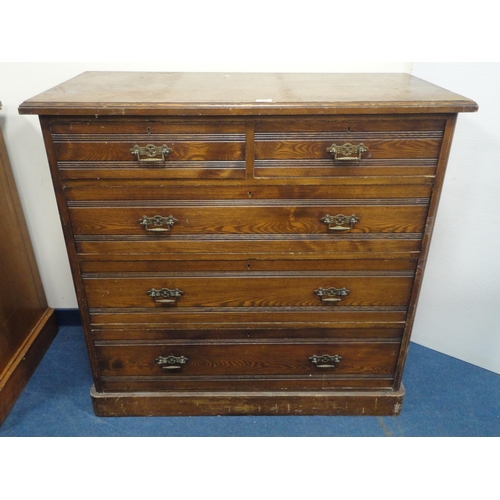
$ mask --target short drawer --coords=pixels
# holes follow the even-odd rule
[[[91,235],[136,235],[168,237],[172,234],[184,235],[211,234],[329,234],[333,237],[348,233],[423,233],[427,212],[427,199],[408,199],[404,205],[401,200],[352,200],[352,204],[339,203],[332,200],[268,200],[212,202],[207,199],[203,202],[187,201],[130,204],[126,203],[103,207],[99,202],[69,202],[69,210],[74,234]]]
[[[424,175],[434,175],[441,148],[445,120],[435,119],[388,117],[384,118],[364,117],[341,118],[292,122],[285,120],[266,121],[255,125],[255,176],[260,177],[306,177]]]
[[[265,308],[304,307],[331,308],[337,305],[346,306],[405,306],[409,300],[413,282],[413,273],[409,271],[358,273],[344,273],[339,271],[330,273],[321,272],[315,273],[292,272],[279,274],[273,273],[171,273],[163,275],[157,273],[138,275],[126,278],[119,274],[99,275],[95,276],[87,275],[83,280],[89,308],[186,308],[191,307],[222,308]]]
[[[246,177],[245,164],[245,126],[241,123],[192,123],[165,122],[152,120],[135,121],[128,119],[117,121],[96,119],[88,121],[69,120],[52,122],[51,126],[52,138],[61,179],[139,179],[242,178]]]
[[[171,377],[209,376],[213,377],[244,376],[258,377],[265,376],[297,376],[322,378],[328,375],[356,374],[361,375],[388,375],[394,372],[400,348],[399,342],[322,342],[305,340],[298,342],[282,342],[249,343],[193,341],[188,343],[132,342],[116,342],[96,341],[95,346],[100,373],[103,377],[118,376],[148,376]]]

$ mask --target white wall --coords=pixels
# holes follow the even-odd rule
[[[49,304],[56,308],[75,308],[76,302],[37,116],[18,116],[17,107],[23,101],[86,70],[210,71],[293,71],[410,72],[425,79],[476,100],[480,106],[480,113],[460,115],[444,188],[415,325],[413,340],[418,343],[500,373],[500,310],[495,301],[499,297],[500,271],[496,248],[500,239],[500,198],[495,191],[499,184],[500,169],[496,168],[495,155],[500,146],[499,135],[500,100],[494,93],[500,86],[500,65],[487,63],[466,65],[460,63],[426,64],[405,62],[395,63],[361,63],[321,62],[319,55],[313,61],[273,63],[264,58],[262,62],[215,62],[176,61],[165,63],[0,63],[1,99],[3,104],[0,119],[11,161]]]
[[[424,279],[412,338],[415,342],[490,370],[500,373],[500,156],[500,63],[413,63],[413,74],[475,100],[479,106],[479,112],[459,115]]]

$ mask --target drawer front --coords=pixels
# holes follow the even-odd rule
[[[130,261],[210,261],[223,259],[228,261],[237,260],[297,260],[340,259],[344,260],[361,259],[417,259],[421,250],[422,233],[364,234],[345,234],[334,237],[330,234],[316,235],[246,235],[232,236],[228,235],[186,236],[172,234],[169,238],[142,238],[138,242],[135,236],[94,236],[76,235],[76,247],[80,262],[111,261],[121,262]]]
[[[193,331],[212,329],[218,331],[235,329],[272,329],[285,336],[290,336],[289,330],[304,329],[335,329],[369,329],[388,328],[403,329],[406,323],[407,306],[379,307],[345,307],[337,305],[332,307],[277,307],[265,309],[261,307],[223,308],[162,307],[137,309],[95,309],[90,311],[90,318],[93,330],[106,330],[108,335],[111,330],[135,329],[140,338],[148,332],[160,329],[172,335],[183,335],[192,336]],[[377,338],[368,332],[360,337]]]
[[[434,175],[441,147],[444,127],[444,121],[436,120],[392,118],[380,119],[352,117],[353,119],[305,121],[290,122],[285,120],[280,120],[258,123],[255,130],[255,173],[257,177],[324,177],[347,176],[397,176]]]
[[[206,262],[202,260],[194,260],[180,261],[176,260],[128,261],[120,260],[112,261],[108,260],[80,261],[80,268],[83,273],[108,273],[112,272],[129,273],[145,272],[154,273],[187,272],[206,272],[208,268],[212,272],[223,271],[228,272],[287,271],[327,271],[408,271],[415,272],[417,264],[417,259],[408,260],[392,259],[373,259],[357,260],[325,259],[319,255],[313,260],[303,260],[299,258],[288,260],[260,260],[242,257],[241,259],[235,260],[222,256],[217,260]]]
[[[147,200],[157,203],[198,200],[201,204],[204,200],[215,202],[241,200],[242,204],[251,200],[258,200],[264,202],[268,200],[285,200],[291,204],[291,200],[326,200],[330,203],[352,204],[361,201],[371,203],[367,200],[389,200],[390,204],[398,201],[400,205],[405,205],[409,199],[430,200],[433,180],[425,177],[408,179],[395,178],[373,179],[374,184],[352,184],[353,181],[365,182],[363,178],[338,179],[320,180],[321,184],[288,184],[251,184],[242,186],[214,183],[202,185],[186,186],[185,184],[156,180],[149,182],[146,177],[139,182],[131,180],[101,180],[97,183],[91,180],[65,179],[64,188],[66,199],[70,202],[101,202],[102,206],[111,205],[113,201],[128,202],[136,201],[143,203]],[[410,184],[408,180],[417,180],[421,182]],[[338,185],[331,183],[338,180]]]
[[[296,343],[278,341],[274,343],[234,343],[194,341],[187,343],[128,343],[97,341],[96,351],[100,373],[103,377],[116,376],[158,376],[162,377],[177,376],[211,376],[216,377],[239,376],[285,376],[289,375],[320,378],[331,374],[388,375],[394,372],[400,345],[398,342],[355,342],[349,343],[321,342],[304,340]]]
[[[168,237],[172,234],[184,235],[197,234],[329,234],[333,237],[347,233],[423,233],[427,211],[427,199],[406,200],[406,205],[400,205],[400,200],[388,200],[378,203],[373,200],[362,203],[348,205],[326,200],[310,201],[297,200],[283,201],[224,202],[171,202],[104,207],[93,206],[89,203],[70,203],[70,216],[74,233],[86,235],[136,235]]]
[[[79,121],[55,122],[51,124],[52,138],[61,179],[154,179],[245,178],[245,124],[223,123],[215,124],[209,129],[206,123],[183,123],[157,122],[151,120],[135,121],[127,120],[114,122],[97,120],[88,122]]]
[[[194,341],[257,341],[261,342],[272,341],[279,339],[286,339],[290,341],[309,339],[328,342],[333,340],[338,342],[353,341],[379,341],[400,342],[403,336],[404,329],[400,326],[379,324],[375,327],[359,323],[354,327],[323,327],[307,328],[302,325],[298,327],[282,329],[275,325],[261,328],[239,328],[233,324],[228,325],[226,329],[207,326],[203,327],[178,329],[153,327],[143,328],[134,328],[129,324],[115,325],[115,327],[95,327],[92,331],[92,338],[96,341],[144,341],[149,340],[166,342],[183,340],[187,343]]]
[[[318,390],[339,388],[357,390],[392,387],[418,261],[445,121],[441,119],[346,117],[313,120],[261,119],[242,121],[196,120],[183,122],[164,119],[55,120],[50,127],[83,280],[83,292],[90,319],[89,339],[94,343],[96,374],[104,390]],[[364,145],[360,153],[352,153],[345,144]]]
[[[232,274],[222,273],[187,275],[183,273],[124,278],[119,275],[109,275],[105,277],[85,277],[84,284],[89,308],[147,308],[222,307],[226,308],[255,307],[309,307],[330,308],[336,305],[349,306],[403,306],[408,303],[413,281],[413,272],[395,272],[389,276],[375,272],[370,275],[359,276],[346,273],[292,273],[277,275],[270,273],[240,273]]]

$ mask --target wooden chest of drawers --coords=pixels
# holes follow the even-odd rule
[[[85,73],[20,105],[20,113],[39,114],[70,259],[94,377],[93,404],[97,415],[218,415],[256,414],[395,415],[400,411],[403,397],[402,375],[425,262],[457,114],[478,109],[475,102],[407,75],[204,74],[118,73]]]

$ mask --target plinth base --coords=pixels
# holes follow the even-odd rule
[[[398,391],[357,392],[353,391],[301,392],[191,392],[97,393],[93,386],[91,393],[94,411],[97,416],[171,416],[266,415],[311,415],[394,416],[400,412],[405,391],[403,387]]]

